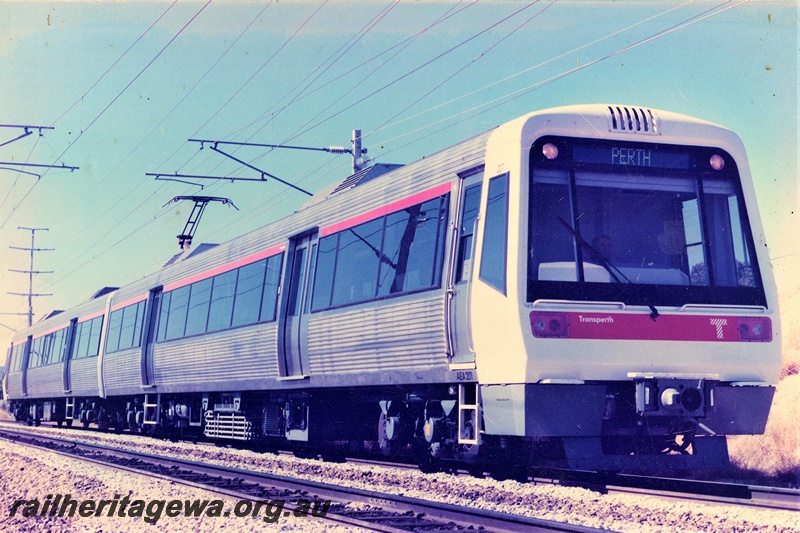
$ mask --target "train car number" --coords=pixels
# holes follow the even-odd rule
[[[475,381],[475,379],[474,375],[472,371],[457,371],[456,374],[456,380],[459,381]]]

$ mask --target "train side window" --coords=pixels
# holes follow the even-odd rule
[[[239,272],[233,311],[232,327],[251,324],[258,322],[261,301],[265,274],[265,267],[266,263],[263,259],[262,261],[241,267]]]
[[[118,347],[119,350],[127,349],[139,346],[140,341],[135,334],[136,330],[141,328],[141,321],[143,317],[139,310],[145,305],[145,302],[141,302],[127,306],[122,309],[122,317],[120,329],[120,337]],[[110,335],[110,324],[109,329],[109,337]]]
[[[140,347],[144,321],[144,315],[145,311],[146,301],[142,301],[137,304],[136,309],[136,316],[134,324],[133,332],[132,341],[131,347]]]
[[[438,285],[440,273],[439,253],[442,247],[438,244],[443,237],[443,224],[447,218],[442,204],[444,199],[440,197],[386,216],[386,230],[380,264],[381,271],[377,295],[384,295],[417,290]]]
[[[506,290],[506,265],[508,214],[508,174],[489,179],[488,194],[481,263],[479,275],[482,280],[505,294]]]
[[[51,355],[53,342],[53,338],[54,334],[50,333],[42,337],[41,358],[41,365],[47,365],[51,363]]]
[[[101,316],[93,319],[78,323],[76,327],[76,346],[74,350],[73,359],[77,359],[91,357],[98,355],[99,351],[100,336],[102,327],[102,323],[103,317]]]
[[[76,359],[87,357],[89,345],[89,337],[91,330],[90,320],[86,322],[81,322],[76,325],[76,336],[75,348],[73,358]]]
[[[321,238],[318,246],[311,310],[316,311],[369,301],[378,298],[440,287],[449,201],[449,194],[446,194]]]
[[[63,362],[67,345],[67,336],[68,328],[63,328],[54,333],[53,352],[51,359],[51,363],[58,363]]]
[[[124,308],[113,311],[110,315],[109,322],[109,327],[107,337],[106,352],[113,352],[119,350],[121,330]]]
[[[308,278],[306,290],[304,296],[305,300],[303,306],[303,313],[308,313],[310,309],[312,290],[311,284],[314,280],[316,267],[316,260],[318,244],[316,242],[311,245],[309,260]]]
[[[229,328],[231,324],[234,297],[237,278],[238,270],[234,270],[217,275],[213,279],[213,283],[207,331],[211,332]]]
[[[51,355],[53,340],[53,334],[51,333],[43,337],[42,336],[41,357],[41,364],[42,366],[50,364],[51,360]]]
[[[29,357],[29,362],[28,367],[33,368],[41,366],[41,348],[43,336],[38,338],[34,339],[33,338],[31,350]]]
[[[266,273],[260,313],[260,321],[265,322],[274,321],[276,317],[276,310],[282,265],[283,253],[267,258]]]
[[[472,261],[472,249],[474,225],[479,213],[479,208],[482,185],[483,184],[479,183],[466,188],[465,192],[459,231],[459,243],[456,282],[460,282],[470,277]]]
[[[23,343],[17,346],[17,358],[16,367],[17,371],[23,371],[23,363],[25,350],[27,342],[23,342]]]
[[[14,361],[12,365],[12,371],[18,372],[22,370],[22,362],[25,343],[19,345],[15,346],[14,351],[13,358],[14,356]]]
[[[166,325],[166,333],[165,340],[180,338],[184,335],[187,315],[190,286],[185,286],[170,292],[171,296],[169,303],[169,308]]]
[[[172,292],[162,293],[160,305],[158,326],[157,331],[157,341],[163,341],[166,337],[167,322]]]
[[[87,352],[87,357],[97,356],[99,352],[99,348],[103,317],[99,316],[89,321],[90,329]]]
[[[333,285],[332,306],[339,306],[368,300],[375,297],[383,230],[383,217],[343,231],[340,235],[335,277]]]
[[[210,303],[212,284],[212,279],[210,278],[192,284],[191,287],[187,315],[187,323],[185,333],[186,336],[198,334],[206,332]]]
[[[312,311],[330,308],[331,301],[331,297],[338,245],[339,233],[319,239],[315,273],[313,281],[313,291],[311,307]]]
[[[40,364],[43,366],[49,364],[50,360],[50,352],[52,345],[52,334],[49,334],[41,337],[40,357],[41,359]]]
[[[15,372],[19,371],[19,360],[20,360],[18,347],[19,345],[12,347],[11,352],[9,364],[9,372]]]

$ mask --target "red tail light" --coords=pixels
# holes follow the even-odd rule
[[[739,340],[747,342],[769,342],[772,340],[771,319],[764,317],[758,317],[756,318],[737,318],[737,325]]]
[[[531,312],[530,319],[533,335],[538,338],[569,337],[569,325],[568,316],[564,313]]]

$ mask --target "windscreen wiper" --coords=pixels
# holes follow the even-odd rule
[[[579,244],[583,246],[593,254],[593,259],[597,260],[600,264],[611,276],[617,283],[623,283],[614,271],[614,270],[630,284],[635,284],[632,280],[625,275],[620,269],[608,261],[594,246],[589,243],[571,226],[559,215],[557,218],[572,235],[578,240]],[[654,305],[648,303],[647,306],[651,310],[650,317],[655,321],[660,314]]]

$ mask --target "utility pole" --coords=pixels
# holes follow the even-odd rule
[[[21,250],[30,252],[30,270],[24,270],[9,269],[10,272],[29,274],[29,289],[28,293],[24,293],[8,292],[12,295],[27,296],[28,300],[28,327],[33,326],[33,297],[52,296],[52,294],[38,294],[33,292],[33,278],[35,274],[46,274],[53,273],[53,271],[40,271],[34,270],[34,256],[35,252],[52,251],[55,249],[47,248],[35,248],[35,235],[37,231],[48,231],[48,228],[41,228],[19,227],[17,229],[31,232],[31,248],[10,246],[11,249]]]

